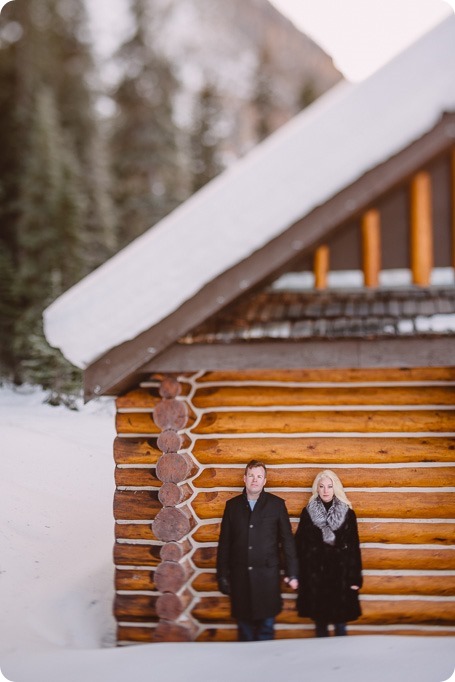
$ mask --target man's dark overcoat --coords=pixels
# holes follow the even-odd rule
[[[353,510],[349,509],[342,525],[335,532],[335,544],[332,546],[324,542],[321,529],[314,525],[305,507],[302,512],[295,539],[300,568],[299,577],[299,588],[297,602],[297,609],[300,616],[309,617],[315,621],[323,623],[341,623],[357,619],[361,614],[358,591],[350,589],[352,585],[362,586],[362,566],[356,516]]]
[[[284,560],[285,575],[289,577],[297,577],[298,567],[294,540],[288,514],[284,501],[276,495],[262,491],[252,512],[244,489],[242,494],[228,501],[226,505],[222,521],[217,558],[217,576],[221,591],[231,593],[231,615],[238,620],[250,620],[263,619],[276,616],[282,609],[280,577],[281,555]]]

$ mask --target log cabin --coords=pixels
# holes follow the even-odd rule
[[[449,18],[364,82],[338,85],[129,246],[54,302],[45,312],[46,338],[77,366],[84,368],[85,397],[116,396],[115,483],[115,587],[114,610],[119,644],[165,641],[225,641],[237,638],[227,598],[218,591],[215,575],[217,539],[225,501],[241,491],[243,467],[252,457],[264,460],[270,469],[266,489],[284,497],[294,529],[317,470],[327,467],[337,470],[358,515],[365,577],[361,618],[350,626],[351,634],[455,634],[454,468],[455,440],[455,18]],[[312,622],[296,616],[294,595],[283,586],[283,609],[276,626],[279,639],[313,636]]]

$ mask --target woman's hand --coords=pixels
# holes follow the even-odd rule
[[[291,589],[296,590],[298,589],[298,579],[296,578],[291,578],[285,577],[283,581],[291,587]]]
[[[349,587],[353,590],[359,590],[359,586],[355,585],[353,585]]]

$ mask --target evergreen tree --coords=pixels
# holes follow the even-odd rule
[[[210,83],[206,83],[198,95],[196,99],[193,115],[193,123],[190,134],[191,168],[192,183],[191,187],[194,193],[222,171],[220,156],[220,142],[216,130],[220,117],[220,98],[215,86]]]
[[[273,65],[269,50],[263,46],[258,56],[258,60],[256,72],[254,80],[255,86],[252,98],[252,104],[256,122],[255,127],[257,142],[260,142],[270,135],[276,128],[274,124],[273,117],[277,105],[274,90],[274,77],[272,71]]]
[[[36,381],[59,392],[70,386],[79,373],[68,365],[57,351],[48,347],[42,329],[42,310],[57,296],[112,253],[114,232],[113,215],[109,202],[106,173],[98,153],[101,147],[98,123],[94,115],[94,94],[91,87],[92,65],[90,50],[84,36],[84,8],[82,0],[14,0],[5,7],[0,20],[0,138],[3,154],[0,163],[0,192],[8,197],[2,208],[1,242],[3,271],[0,284],[5,295],[0,312],[6,312],[0,328],[3,351],[0,358],[2,374],[17,382]]]
[[[185,198],[182,188],[181,160],[179,154],[179,131],[174,121],[173,109],[178,83],[169,60],[154,48],[153,32],[158,30],[159,18],[157,10],[149,0],[132,0],[131,8],[135,27],[134,34],[118,51],[117,60],[124,74],[114,94],[117,112],[113,125],[112,150],[116,202],[118,210],[119,242],[122,247],[164,217]]]

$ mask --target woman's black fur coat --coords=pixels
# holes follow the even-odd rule
[[[358,594],[358,590],[352,590],[350,585],[362,586],[362,567],[356,516],[352,509],[348,509],[344,522],[335,532],[335,542],[333,546],[323,542],[321,529],[314,525],[305,507],[302,512],[295,539],[300,568],[299,577],[299,588],[297,602],[297,609],[300,616],[307,617],[321,623],[341,623],[357,619],[361,614]]]

